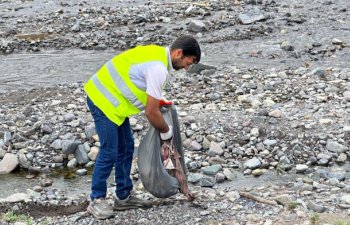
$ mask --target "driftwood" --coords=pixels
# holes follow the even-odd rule
[[[277,205],[277,202],[273,200],[269,200],[261,198],[246,192],[239,192],[239,195],[245,197],[256,201],[262,203],[270,205]]]

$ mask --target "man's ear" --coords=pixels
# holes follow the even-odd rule
[[[183,50],[181,49],[177,49],[176,48],[175,53],[176,58],[181,58],[183,54]]]

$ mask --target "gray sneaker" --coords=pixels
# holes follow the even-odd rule
[[[98,219],[106,219],[111,217],[114,216],[114,213],[111,206],[109,205],[105,199],[101,198],[99,199],[94,199],[89,205],[87,209],[88,212]]]
[[[152,202],[147,200],[140,199],[132,195],[129,195],[129,197],[123,200],[115,199],[113,209],[116,210],[123,210],[139,208],[151,208],[152,206]]]

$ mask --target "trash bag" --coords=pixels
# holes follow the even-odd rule
[[[159,132],[151,125],[146,135],[142,139],[138,149],[138,167],[141,181],[146,190],[150,192],[153,195],[159,198],[166,198],[178,193],[182,185],[176,177],[170,175],[163,165],[162,156],[162,145]],[[176,148],[177,152],[180,156],[179,159],[184,178],[187,184],[185,174],[185,165],[182,144],[178,119],[175,106],[171,105],[172,106],[164,106],[160,109],[165,120],[168,124],[173,126],[173,136],[172,143],[174,148]]]

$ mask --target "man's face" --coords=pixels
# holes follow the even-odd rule
[[[178,70],[183,69],[188,70],[189,67],[196,62],[196,57],[194,56],[183,56],[181,52],[181,55],[178,57],[172,60],[172,65],[175,70]]]

